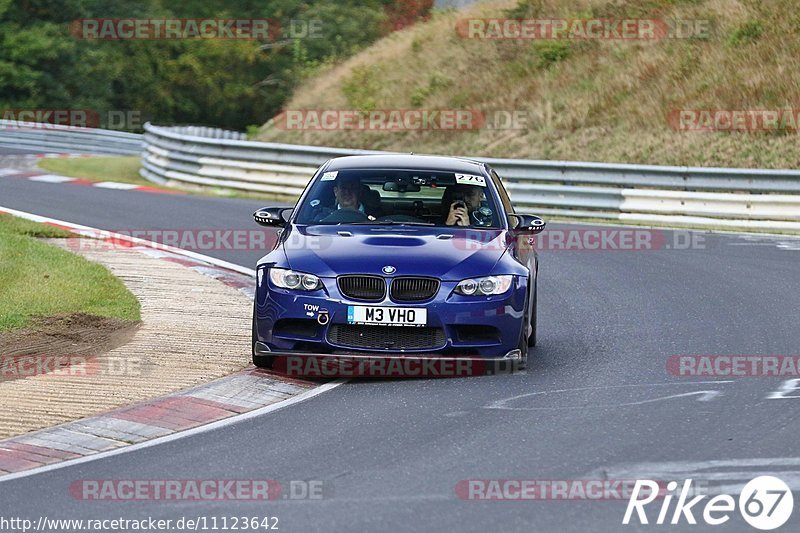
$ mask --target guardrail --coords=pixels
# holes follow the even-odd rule
[[[49,124],[0,120],[0,146],[8,148],[44,152],[65,152],[70,153],[93,154],[137,155],[144,151],[143,135],[111,130],[73,127]]]
[[[491,165],[502,177],[517,207],[537,213],[570,217],[625,220],[630,222],[661,223],[676,225],[800,231],[800,171],[604,164],[579,162],[501,159],[474,157]],[[364,154],[384,154],[389,152],[294,145],[247,141],[231,132],[226,138],[217,130],[160,127],[147,123],[145,127],[142,176],[158,183],[176,182],[264,193],[293,198],[300,194],[318,166],[333,157]]]
[[[197,185],[267,193],[291,199],[299,195],[317,168],[329,158],[360,153],[382,153],[380,152],[298,146],[274,143],[251,142],[241,139],[227,139],[208,135],[203,131],[188,132],[181,128],[170,128],[154,126],[148,123],[145,127],[144,139],[146,148],[143,154],[141,176],[160,184],[172,181]]]
[[[503,159],[474,157],[490,164],[502,177],[516,205],[540,214],[570,217],[625,220],[633,222],[757,229],[800,232],[800,171],[628,165],[576,162]],[[0,120],[0,146],[27,150],[98,154],[142,155],[141,176],[158,183],[179,183],[265,193],[291,200],[299,195],[318,166],[333,157],[362,154],[384,154],[389,152],[294,145],[246,141],[243,133],[197,126],[161,127],[146,123],[144,135],[115,131]]]

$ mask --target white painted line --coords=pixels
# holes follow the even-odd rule
[[[730,219],[706,217],[695,215],[666,215],[639,213],[620,213],[619,220],[632,222],[639,221],[647,223],[654,222],[661,222],[667,224],[685,224],[687,229],[699,226],[709,226],[738,228],[749,228],[759,230],[772,229],[780,231],[800,231],[800,222],[794,221],[751,219]]]
[[[705,481],[730,481],[741,480],[745,481],[751,479],[762,472],[751,470],[727,470],[715,472],[706,472],[701,469],[696,471],[690,472],[690,476],[685,477],[701,477]],[[778,470],[771,473],[779,475],[782,478],[788,474],[797,478],[800,471],[796,470]],[[674,476],[677,477],[683,477],[685,476]]]
[[[709,401],[721,395],[721,391],[713,390],[705,390],[680,393],[637,401],[609,404],[602,404],[596,403],[573,406],[568,405],[537,407],[514,407],[507,405],[517,400],[541,395],[545,396],[555,394],[623,388],[678,386],[683,386],[707,384],[722,384],[733,383],[733,380],[721,380],[717,381],[695,381],[645,384],[634,384],[599,386],[540,391],[518,395],[495,401],[483,407],[485,409],[491,409],[515,411],[548,410],[602,408],[640,405],[659,401],[698,395],[697,401]]]
[[[611,468],[604,468],[605,471],[612,472],[618,475],[632,475],[645,472],[684,474],[716,468],[755,468],[789,466],[800,466],[800,457],[774,457],[772,458],[748,458],[700,461],[682,461],[646,462],[618,465]]]
[[[83,233],[89,236],[102,236],[153,248],[168,251],[250,276],[255,277],[257,271],[209,256],[171,246],[161,244],[139,238],[124,235],[108,231],[51,218],[0,206],[0,212],[6,213],[36,222],[55,224],[70,229],[76,233]]]
[[[347,381],[343,379],[323,385],[291,398],[239,415],[235,415],[225,419],[187,430],[174,433],[170,435],[131,445],[86,456],[7,475],[0,477],[0,483],[35,475],[98,460],[155,446],[233,425],[243,421],[258,417],[315,397],[339,386]]]
[[[583,479],[594,479],[598,478],[619,480],[626,479],[651,479],[667,481],[672,480],[692,479],[719,483],[705,489],[712,489],[715,494],[731,494],[740,492],[746,482],[760,475],[773,475],[783,480],[794,490],[800,490],[800,472],[796,468],[800,463],[800,457],[768,457],[764,458],[748,458],[717,460],[648,462],[621,464],[599,468],[585,474]]]
[[[58,175],[50,174],[43,174],[45,175],[32,176],[28,178],[30,181],[34,181],[50,183],[64,183],[74,181],[77,179]]]
[[[130,190],[139,188],[141,186],[133,184],[114,182],[99,182],[92,186],[103,188],[123,190]]]
[[[22,170],[10,169],[0,169],[0,176],[5,176],[9,175],[16,174],[23,172]]]
[[[759,242],[751,241],[749,242],[738,242],[726,243],[730,246],[758,246],[773,247],[777,246],[775,242]]]

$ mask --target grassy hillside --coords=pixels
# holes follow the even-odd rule
[[[322,145],[468,155],[657,164],[786,168],[800,167],[798,132],[779,128],[766,133],[688,132],[671,129],[667,119],[671,111],[682,109],[719,109],[732,110],[800,108],[800,12],[792,0],[576,0],[513,0],[482,3],[460,12],[439,13],[429,21],[390,35],[355,57],[318,75],[298,89],[285,109],[479,109],[491,116],[496,110],[526,112],[526,129],[487,128],[459,132],[413,131],[391,132],[337,131],[285,131],[270,121],[257,134],[260,140]],[[458,21],[469,17],[600,18],[656,18],[710,21],[708,36],[638,41],[602,40],[494,40],[464,39],[455,32]]]

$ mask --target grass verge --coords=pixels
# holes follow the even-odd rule
[[[98,182],[110,181],[131,184],[170,191],[179,190],[187,193],[207,196],[249,199],[280,200],[267,194],[238,191],[230,189],[196,186],[190,184],[173,187],[158,185],[143,178],[138,174],[141,167],[141,160],[139,156],[98,156],[96,157],[64,158],[44,158],[38,164],[39,168],[55,174]]]
[[[159,188],[158,186],[146,180],[139,175],[140,163],[140,156],[101,156],[97,157],[61,158],[44,158],[37,164],[42,169],[59,175],[99,182],[112,181]]]
[[[0,332],[21,328],[30,324],[33,317],[47,317],[64,314],[79,313],[136,321],[140,320],[140,303],[128,289],[103,266],[89,261],[79,256],[37,240],[42,237],[61,238],[72,235],[64,230],[6,215],[0,215],[0,313]]]

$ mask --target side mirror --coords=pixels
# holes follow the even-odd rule
[[[539,233],[545,228],[546,224],[544,220],[537,216],[528,214],[513,214],[509,213],[508,216],[511,221],[517,220],[513,227],[514,231],[522,232]]]
[[[272,227],[282,227],[286,225],[293,209],[294,208],[280,207],[266,207],[258,210],[252,215],[256,223],[263,226]]]

